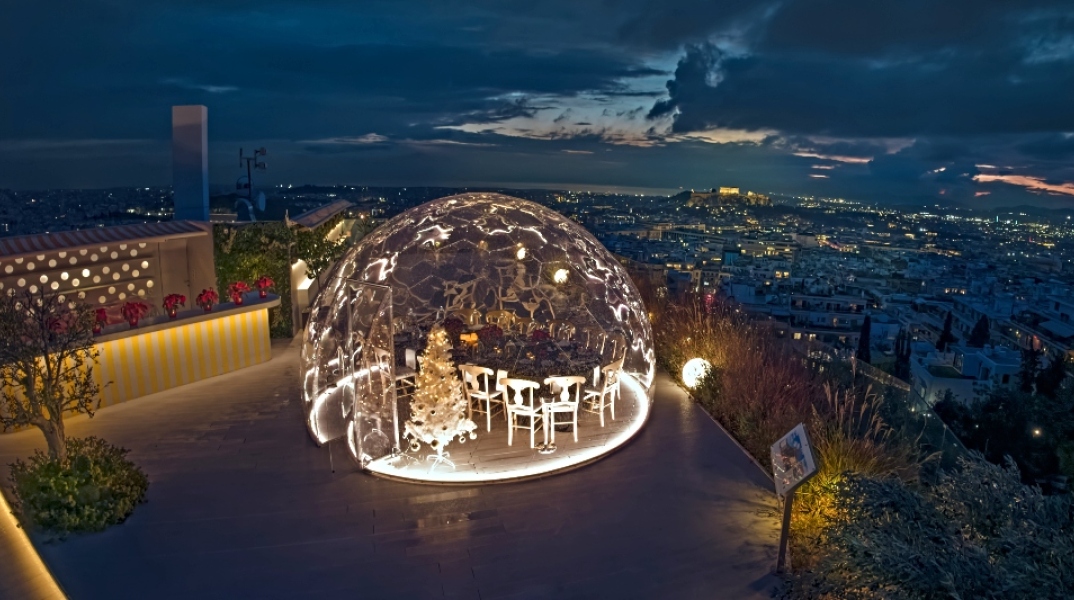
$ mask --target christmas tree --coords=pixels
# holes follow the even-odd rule
[[[462,382],[456,377],[456,368],[450,357],[451,346],[446,330],[438,324],[430,331],[427,348],[424,352],[421,370],[416,379],[416,388],[411,401],[411,418],[405,425],[405,437],[409,439],[412,452],[420,449],[420,443],[427,444],[436,451],[433,467],[442,461],[455,466],[446,459],[445,446],[456,437],[460,444],[468,437],[475,438],[476,423],[467,418],[467,399],[463,392]]]

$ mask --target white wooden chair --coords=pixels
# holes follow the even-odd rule
[[[525,379],[507,378],[503,380],[509,397],[507,404],[508,426],[508,442],[509,446],[513,444],[513,431],[517,428],[528,429],[530,433],[530,447],[535,449],[535,433],[538,427],[545,427],[544,420],[544,412],[539,401],[534,395],[534,390],[541,388],[539,383]],[[520,425],[518,420],[521,416],[528,420],[528,425]],[[547,428],[544,435],[547,436]]]
[[[559,320],[554,320],[548,323],[549,332],[554,339],[558,341],[563,341],[570,340],[574,335],[576,329],[575,325],[567,321]]]
[[[616,331],[607,336],[604,349],[607,354],[608,359],[611,361],[619,360],[625,357],[627,345],[627,341],[624,335],[620,332]]]
[[[411,390],[416,386],[417,369],[416,350],[408,348],[405,351],[405,366],[395,368],[395,378],[397,389],[401,389],[405,387]]]
[[[615,402],[619,394],[619,382],[623,361],[618,360],[602,368],[602,377],[598,385],[585,390],[584,395],[586,403],[585,410],[600,414],[601,428],[605,426],[604,413],[606,407],[610,409],[612,421],[615,419]]]
[[[515,317],[513,324],[513,330],[523,335],[529,335],[536,329],[540,328],[540,324],[532,319],[524,317]]]
[[[598,353],[603,353],[606,335],[600,328],[591,326],[580,329],[580,335],[584,337],[584,341],[585,347]]]
[[[548,384],[553,395],[553,400],[543,406],[546,413],[545,424],[551,443],[555,444],[555,425],[571,424],[573,433],[574,441],[578,442],[578,410],[580,403],[581,392],[585,385],[587,379],[582,376],[552,376],[545,379],[543,383]],[[570,415],[570,420],[564,421],[556,421],[556,414],[565,414]],[[571,398],[571,387],[574,387],[573,400]]]
[[[503,382],[509,375],[507,371],[503,369],[497,369],[494,380],[494,389],[504,404],[504,415],[506,421],[507,415],[506,410],[506,406],[508,399],[507,389]]]
[[[459,366],[464,382],[464,389],[468,399],[468,418],[472,419],[474,412],[486,414],[487,431],[491,431],[491,420],[495,405],[503,408],[504,400],[502,392],[490,386],[489,378],[494,375],[494,371],[488,368],[475,365],[464,364]]]
[[[511,311],[503,310],[491,310],[486,313],[485,318],[486,322],[499,327],[505,332],[509,331],[513,328],[516,317]]]
[[[462,320],[468,329],[472,330],[481,328],[481,315],[480,311],[474,308],[465,308],[456,310],[451,313]]]

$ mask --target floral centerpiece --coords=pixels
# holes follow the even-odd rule
[[[185,295],[179,294],[168,294],[163,301],[163,307],[168,314],[169,318],[173,319],[177,317],[177,310],[179,306],[185,306],[186,299]]]
[[[146,303],[139,301],[127,301],[122,308],[122,313],[132,328],[137,327],[139,320],[149,312],[149,307]]]
[[[207,289],[203,289],[201,293],[196,298],[197,305],[203,308],[205,312],[210,312],[214,304],[218,303],[219,297],[215,289],[211,287]]]
[[[95,321],[93,329],[94,336],[102,332],[103,327],[107,322],[108,318],[106,309],[102,307],[95,310]]]
[[[228,295],[232,302],[237,305],[243,304],[243,295],[251,290],[250,286],[245,281],[238,281],[228,285]]]
[[[274,287],[274,281],[270,278],[266,276],[262,276],[255,281],[254,286],[258,289],[260,298],[266,298],[268,289]]]
[[[448,334],[449,338],[453,345],[458,343],[461,334],[465,331],[466,327],[465,323],[460,319],[456,317],[448,317],[443,321],[442,325]]]
[[[477,337],[484,346],[495,346],[498,341],[504,338],[504,330],[497,325],[486,325],[477,330]]]

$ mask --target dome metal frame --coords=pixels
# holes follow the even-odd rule
[[[651,402],[655,360],[650,323],[640,296],[623,266],[585,228],[550,209],[529,201],[494,193],[472,193],[436,199],[400,214],[374,230],[340,259],[312,304],[301,353],[302,391],[310,435],[319,445],[345,437],[350,454],[363,468],[400,478],[427,481],[452,481],[453,477],[406,469],[407,458],[399,443],[400,413],[396,394],[394,334],[442,321],[446,316],[467,310],[506,310],[541,323],[565,321],[575,324],[579,332],[604,336],[622,360],[629,391],[645,406],[634,415],[639,421],[617,446],[625,442],[643,426]],[[489,480],[516,478],[525,474],[507,473]],[[586,455],[585,463],[600,458]]]

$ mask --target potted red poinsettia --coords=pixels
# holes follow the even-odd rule
[[[132,328],[137,327],[139,320],[149,312],[149,306],[143,302],[139,301],[127,301],[122,308],[122,313]]]
[[[166,296],[163,301],[163,306],[170,319],[175,319],[177,316],[177,311],[179,306],[185,306],[186,299],[185,295],[172,293]]]
[[[211,312],[213,305],[217,303],[219,299],[218,293],[211,287],[207,289],[203,289],[201,293],[196,298],[197,305],[203,308],[205,312]]]
[[[256,280],[254,285],[258,289],[260,298],[266,298],[268,289],[272,288],[274,285],[274,281],[267,276],[262,276]]]
[[[107,322],[107,312],[105,308],[97,308],[95,311],[95,321],[93,329],[93,335],[99,335],[102,331],[103,327]]]
[[[237,305],[243,305],[243,294],[244,294],[252,290],[247,283],[243,281],[237,281],[237,282],[230,284],[228,288],[228,294],[233,303]]]

